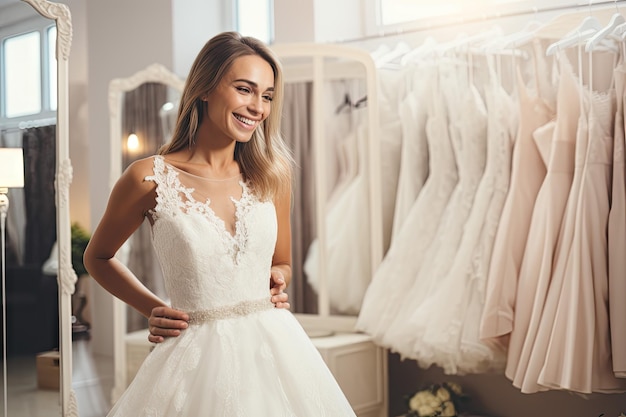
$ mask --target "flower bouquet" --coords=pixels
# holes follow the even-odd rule
[[[456,417],[460,411],[460,402],[468,397],[463,392],[461,386],[453,382],[445,382],[440,384],[434,384],[417,392],[408,398],[408,402],[409,412],[400,417]]]

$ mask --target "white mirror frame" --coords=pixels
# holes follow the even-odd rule
[[[108,91],[110,119],[110,176],[109,185],[111,190],[122,173],[122,117],[123,97],[125,93],[134,89],[145,83],[160,83],[182,92],[184,85],[184,80],[179,77],[161,64],[155,63],[127,78],[118,78],[110,81]],[[112,404],[116,402],[127,387],[126,354],[125,337],[127,332],[126,321],[126,304],[114,296],[113,313],[114,370],[114,384],[111,395]]]
[[[56,3],[45,0],[21,0],[33,7],[42,16],[56,21],[57,31],[56,48],[57,70],[57,106],[56,129],[56,172],[55,179],[57,219],[58,270],[59,326],[60,374],[60,394],[61,416],[66,417],[78,417],[78,406],[75,393],[72,387],[72,318],[71,297],[75,290],[77,275],[72,266],[71,259],[71,225],[69,205],[70,186],[72,179],[72,167],[69,155],[69,95],[68,68],[72,37],[72,27],[70,9],[64,4]]]

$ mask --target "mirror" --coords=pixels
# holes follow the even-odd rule
[[[378,122],[375,73],[371,56],[365,51],[341,45],[297,44],[280,44],[271,46],[282,62],[285,84],[285,104],[283,114],[283,135],[293,152],[296,165],[294,172],[294,207],[292,219],[292,240],[293,276],[290,294],[293,305],[292,309],[307,328],[317,327],[321,330],[351,331],[372,273],[382,256],[379,171],[377,140]],[[309,319],[317,321],[314,325]]]
[[[38,230],[31,231],[28,226],[20,227],[17,215],[11,232],[14,249],[22,253],[12,260],[7,257],[6,294],[6,344],[14,348],[7,357],[3,404],[5,415],[18,416],[77,416],[77,400],[72,385],[72,348],[71,299],[77,278],[71,262],[71,240],[69,206],[69,191],[72,178],[72,169],[69,157],[68,110],[68,63],[72,34],[70,11],[66,5],[42,0],[1,0],[0,5],[0,31],[5,39],[14,35],[27,33],[34,25],[43,28],[38,32],[45,43],[35,45],[38,51],[57,42],[49,57],[41,54],[42,61],[48,59],[51,89],[42,88],[41,95],[35,99],[42,103],[41,112],[31,111],[8,119],[6,111],[2,113],[2,147],[24,147],[25,171],[25,188],[21,198],[16,199],[28,220],[28,213],[35,211],[40,221],[47,219],[45,225],[38,224]],[[22,315],[30,311],[29,305],[42,314],[32,320]],[[5,64],[8,60],[3,63],[0,79],[5,80],[10,75]],[[15,57],[25,56],[27,51],[18,46]],[[15,328],[22,329],[22,333],[12,333]],[[12,321],[19,324],[15,327],[11,325]],[[33,93],[40,93],[36,88]]]
[[[155,154],[160,146],[170,139],[176,118],[179,98],[185,82],[162,65],[155,63],[127,78],[114,79],[109,84],[109,99],[111,146],[110,185],[111,189],[124,170],[134,160]],[[111,395],[112,404],[116,401],[128,385],[149,346],[147,339],[147,320],[142,316],[124,303],[115,298],[113,315],[114,341],[114,385]],[[165,297],[159,264],[154,256],[151,242],[150,227],[146,221],[131,237],[117,254],[144,284],[161,297]],[[139,332],[137,339],[140,358],[138,362],[127,347],[127,339],[135,332]]]

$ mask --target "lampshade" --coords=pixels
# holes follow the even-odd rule
[[[0,148],[0,188],[20,188],[24,187],[24,174],[23,151],[21,148]]]

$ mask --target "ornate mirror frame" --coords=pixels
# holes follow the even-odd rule
[[[110,175],[109,186],[111,190],[122,173],[122,114],[124,93],[131,91],[145,83],[160,83],[182,92],[184,85],[184,80],[159,63],[154,63],[127,78],[119,78],[111,80],[109,84],[108,93],[110,120]],[[113,318],[114,370],[114,384],[111,395],[112,404],[116,402],[127,387],[126,354],[125,337],[127,332],[126,321],[126,304],[114,296]]]
[[[72,35],[71,15],[68,7],[64,4],[56,3],[45,0],[21,0],[33,7],[43,17],[55,20],[57,28],[56,50],[57,68],[56,164],[55,186],[56,192],[57,220],[58,270],[57,274],[59,305],[60,392],[61,416],[66,417],[78,417],[78,406],[75,393],[72,387],[72,350],[71,297],[74,292],[77,276],[72,266],[71,259],[71,225],[69,205],[70,186],[72,179],[72,167],[69,155],[69,56],[71,47]]]

